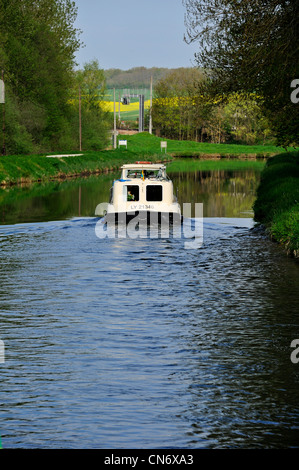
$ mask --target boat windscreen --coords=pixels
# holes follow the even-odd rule
[[[155,170],[151,170],[145,169],[144,170],[138,169],[134,169],[132,170],[128,170],[127,174],[127,178],[132,178],[153,179],[167,179],[165,173],[162,169]]]

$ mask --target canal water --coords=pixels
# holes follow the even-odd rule
[[[203,244],[195,249],[186,249],[184,237],[132,238],[97,238],[96,227],[100,220],[94,216],[95,207],[109,198],[109,188],[116,175],[110,174],[78,180],[1,191],[0,210],[0,338],[1,342],[0,385],[1,409],[0,432],[3,448],[104,448],[108,449],[156,448],[192,449],[211,448],[280,448],[299,447],[299,364],[291,360],[291,342],[299,337],[299,265],[253,225],[252,206],[261,171],[252,168],[239,171],[170,171],[170,174],[182,202],[203,202]]]

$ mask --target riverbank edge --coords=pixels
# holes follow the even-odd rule
[[[89,159],[87,154],[84,154],[85,163],[82,165],[86,167],[78,171],[72,168],[72,159],[76,159],[76,163],[79,163],[78,157],[67,157],[67,160],[62,157],[57,157],[55,164],[50,172],[44,171],[41,164],[42,160],[35,162],[36,167],[39,167],[41,171],[38,175],[28,174],[29,166],[22,172],[22,168],[18,168],[19,172],[18,176],[10,175],[8,171],[0,183],[0,187],[8,187],[16,185],[20,185],[51,181],[60,181],[74,178],[101,174],[119,170],[122,165],[128,163],[134,163],[140,160],[149,160],[153,163],[169,163],[176,159],[184,159],[191,158],[201,160],[216,161],[226,159],[242,161],[264,160],[270,157],[251,155],[239,155],[239,156],[227,154],[223,155],[214,154],[186,155],[176,155],[166,153],[161,159],[161,155],[149,155],[131,154],[130,156],[122,154],[123,157],[121,162],[113,162],[114,159],[112,158],[105,162],[98,162],[97,168],[89,169],[90,164],[95,162]],[[0,177],[2,176],[0,169]],[[40,157],[33,157],[36,159]],[[64,165],[63,169],[60,167]]]
[[[51,155],[52,159],[45,156],[32,156],[28,157],[22,156],[9,156],[7,161],[0,160],[0,187],[4,188],[19,185],[27,185],[40,182],[44,183],[48,181],[60,181],[75,178],[102,174],[118,170],[124,163],[133,163],[138,160],[142,160],[148,156],[141,156],[133,152],[128,152],[113,150],[109,151],[105,151],[92,153],[88,152],[83,152],[81,156],[56,156]],[[159,155],[151,155],[151,161],[157,163],[164,163],[172,161],[172,157],[167,154],[163,156]]]
[[[267,160],[264,170],[262,171],[260,183],[257,192],[257,197],[253,207],[254,213],[254,221],[264,227],[270,239],[282,246],[285,251],[289,256],[299,260],[299,152],[295,151],[276,155]]]
[[[127,147],[111,148],[95,152],[81,152],[81,155],[77,153],[73,156],[67,156],[64,152],[64,156],[43,155],[37,156],[7,156],[0,158],[0,186],[5,187],[17,184],[27,184],[99,174],[119,169],[122,164],[135,162],[137,160],[150,160],[154,162],[168,162],[178,158],[190,158],[202,160],[219,160],[223,159],[246,160],[267,159],[275,154],[273,146],[250,146],[230,144],[217,144],[199,143],[188,141],[178,141],[160,138],[145,132],[132,135],[122,135],[121,139],[127,142]],[[163,140],[167,145],[166,151],[162,149],[161,144]]]

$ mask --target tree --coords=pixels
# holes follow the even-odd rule
[[[76,82],[80,89],[81,90],[82,98],[86,106],[90,108],[94,108],[98,110],[102,100],[103,101],[106,89],[106,81],[105,77],[104,70],[100,69],[99,64],[97,60],[92,61],[84,64],[83,70],[79,70],[76,74]]]
[[[209,75],[214,90],[221,92],[243,91],[250,93],[257,93],[264,97],[263,108],[275,131],[278,144],[285,146],[299,142],[299,106],[293,103],[290,98],[291,92],[291,81],[299,77],[298,55],[299,3],[292,0],[183,0],[186,10],[186,42],[198,42],[199,50],[196,56],[196,63],[205,69]]]
[[[199,69],[178,69],[169,73],[167,77],[159,81],[155,87],[155,98],[153,102],[153,117],[154,127],[165,137],[201,141],[205,140],[214,143],[234,142],[251,144],[265,142],[265,138],[271,137],[270,127],[267,120],[261,110],[262,98],[255,94],[231,93],[217,95],[211,92],[211,87],[207,82],[203,73]]]
[[[102,104],[106,90],[106,82],[104,72],[100,67],[97,60],[92,61],[84,64],[83,70],[78,70],[75,74],[75,81],[72,90],[72,97],[73,111],[78,110],[79,102],[79,93],[81,100],[81,126],[83,147],[86,149],[99,150],[107,146],[108,133],[108,129],[110,125],[109,113],[105,111]]]
[[[271,130],[267,119],[263,115],[261,111],[260,102],[261,101],[255,94],[245,95],[238,93],[232,93],[227,98],[226,103],[223,108],[224,120],[224,126],[225,131],[230,137],[232,141],[244,144],[248,144],[252,145],[256,143],[265,143],[266,138],[271,137]]]
[[[196,138],[198,131],[201,127],[202,123],[200,114],[198,112],[201,108],[199,102],[195,103],[200,85],[204,80],[204,75],[198,68],[180,68],[169,72],[167,76],[159,81],[155,86],[155,94],[152,113],[154,126],[166,137],[173,137],[181,140]]]
[[[42,130],[42,138],[49,148],[57,148],[66,131],[69,111],[68,94],[73,78],[74,55],[80,44],[78,37],[78,32],[74,26],[77,10],[74,2],[70,0],[31,0],[22,1],[16,0],[2,0],[0,4],[0,32],[4,54],[1,54],[2,66],[5,70],[5,77],[11,93],[16,99],[20,110],[29,103],[42,108],[45,112],[44,126]]]

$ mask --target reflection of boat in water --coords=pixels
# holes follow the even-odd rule
[[[139,220],[146,220],[151,223],[159,223],[165,220],[174,223],[181,222],[181,209],[173,190],[173,184],[166,173],[166,166],[163,164],[156,164],[149,162],[137,162],[134,164],[126,164],[121,167],[121,178],[114,181],[110,194],[110,199],[105,217],[107,222],[122,222],[126,223],[133,218],[138,216]]]

